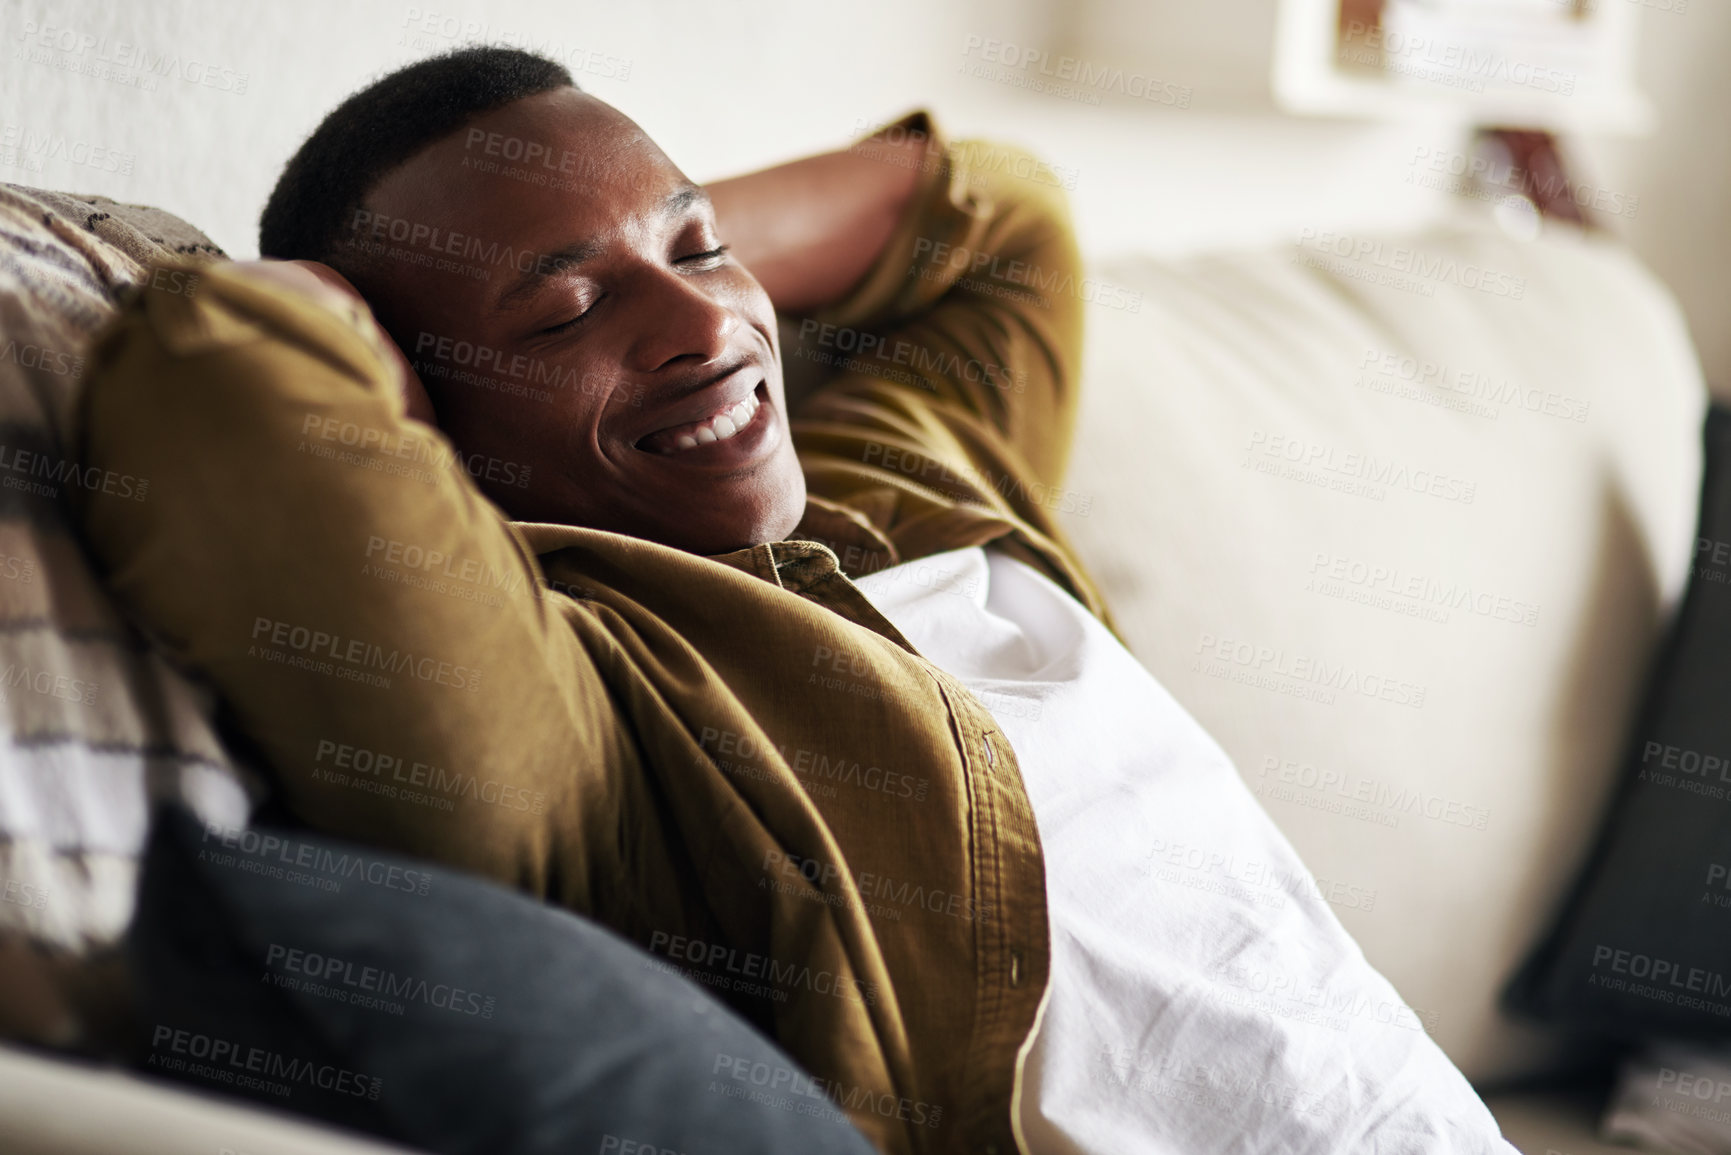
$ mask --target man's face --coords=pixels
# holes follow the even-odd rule
[[[418,370],[445,430],[487,495],[515,519],[579,525],[629,534],[700,554],[715,554],[787,537],[804,511],[804,481],[788,432],[773,307],[758,282],[722,249],[709,201],[626,116],[576,89],[559,89],[494,110],[417,155],[380,181],[357,219],[356,237],[388,246],[360,263],[354,279]]]

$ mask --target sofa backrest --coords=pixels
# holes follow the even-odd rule
[[[1555,1036],[1522,1026],[1498,1007],[1504,985],[1549,924],[1605,812],[1650,660],[1689,571],[1699,490],[1705,392],[1691,341],[1672,298],[1620,244],[1564,231],[1526,242],[1471,218],[1413,234],[1307,237],[1303,244],[1173,261],[1129,260],[1096,271],[1130,307],[1091,309],[1083,407],[1067,490],[1051,498],[1134,651],[1233,757],[1242,777],[1299,851],[1341,920],[1468,1077],[1485,1084],[1546,1073],[1568,1057]]]

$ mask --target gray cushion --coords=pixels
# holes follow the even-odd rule
[[[1715,405],[1706,422],[1706,469],[1693,569],[1683,605],[1649,681],[1647,701],[1624,759],[1622,783],[1593,857],[1551,934],[1511,986],[1512,1003],[1558,1023],[1626,1038],[1687,1037],[1731,1040],[1731,410]]]
[[[481,879],[294,831],[212,832],[181,810],[164,809],[147,851],[130,951],[140,1000],[142,1068],[440,1153],[553,1153],[644,1150],[866,1155],[872,1150],[815,1082],[778,1048],[700,988],[598,925]]]

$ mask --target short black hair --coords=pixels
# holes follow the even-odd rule
[[[458,130],[475,117],[518,100],[563,87],[578,87],[566,67],[538,55],[508,47],[474,45],[420,61],[387,75],[351,96],[329,114],[287,163],[260,217],[259,249],[263,257],[333,261],[342,224],[386,175],[428,146]]]

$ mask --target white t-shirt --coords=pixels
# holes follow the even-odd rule
[[[1044,847],[1052,943],[1051,979],[1041,1017],[1029,1043],[1018,1123],[1035,1155],[1202,1155],[1209,1152],[1362,1153],[1514,1152],[1475,1092],[1340,924],[1296,854],[1241,780],[1227,755],[1136,659],[1072,597],[1021,561],[976,547],[925,558],[861,578],[857,586],[924,656],[966,684],[992,712],[1017,756]]]

